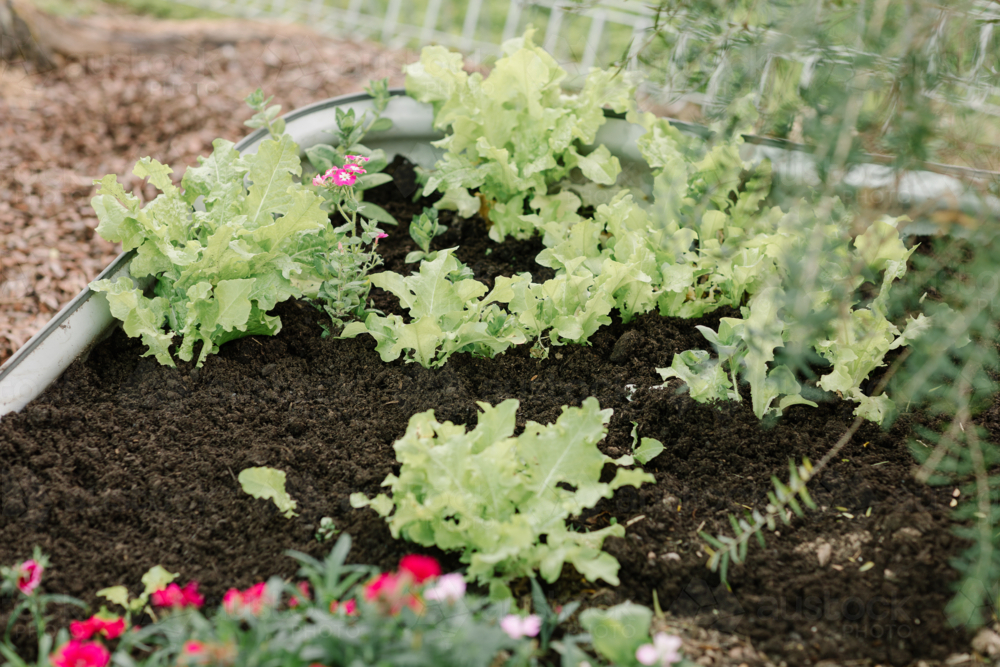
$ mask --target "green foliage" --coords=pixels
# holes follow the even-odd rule
[[[371,117],[366,109],[358,118],[352,107],[345,111],[339,107],[334,111],[337,125],[333,144],[314,144],[305,150],[307,158],[314,171],[322,175],[332,168],[342,168],[347,162],[346,155],[359,155],[369,158],[364,164],[366,173],[360,176],[352,190],[358,207],[357,211],[366,219],[391,225],[397,225],[395,218],[381,207],[370,202],[362,205],[364,191],[391,181],[392,177],[381,172],[388,164],[385,152],[380,149],[373,150],[361,143],[369,133],[386,131],[393,127],[393,120],[382,116],[389,102],[388,79],[370,81],[365,90],[372,98],[373,112]],[[318,190],[330,203],[330,210],[336,210],[345,198],[342,190],[334,188]]]
[[[961,575],[955,586],[956,594],[947,607],[949,619],[956,626],[976,628],[996,620],[1000,575],[1000,490],[1000,450],[980,424],[980,414],[995,403],[1000,362],[997,345],[1000,341],[1000,281],[996,278],[1000,261],[1000,235],[995,225],[984,225],[967,241],[936,239],[930,252],[913,255],[914,272],[901,286],[889,308],[905,311],[922,302],[933,313],[921,336],[910,345],[911,353],[888,384],[906,403],[940,415],[937,429],[919,427],[910,448],[921,466],[916,477],[935,485],[945,484],[960,489],[954,512],[956,534],[973,544],[951,563]],[[993,619],[982,611],[992,609]]]
[[[272,500],[285,517],[290,519],[298,514],[294,511],[298,504],[285,491],[286,476],[284,472],[276,469],[265,467],[253,467],[242,470],[238,476],[238,480],[244,492],[258,499],[268,499]]]
[[[532,43],[534,29],[529,28],[522,37],[506,41],[502,47],[504,54],[485,80],[478,72],[470,75],[463,70],[462,56],[439,46],[424,47],[419,62],[405,66],[407,94],[416,99],[434,105],[436,129],[452,129],[447,137],[433,144],[448,150],[426,182],[424,195],[439,190],[446,196],[438,206],[456,207],[465,215],[474,211],[457,203],[469,200],[469,188],[477,188],[489,206],[490,238],[499,242],[509,235],[523,239],[535,233],[532,224],[522,218],[526,204],[538,209],[534,201],[547,195],[550,187],[568,176],[575,166],[591,181],[608,185],[615,183],[621,164],[602,144],[585,154],[582,147],[591,144],[605,119],[601,106],[607,104],[620,113],[630,108],[637,80],[633,75],[592,69],[579,95],[565,95],[559,86],[567,74],[546,51]]]
[[[158,188],[162,193],[143,208],[138,198],[124,190],[114,175],[105,176],[92,203],[100,221],[97,231],[104,238],[138,252],[129,267],[132,278],[154,278],[153,297],[141,291],[130,277],[93,282],[90,289],[106,294],[113,313],[129,336],[140,337],[160,363],[173,366],[175,356],[190,362],[199,343],[198,367],[226,341],[250,335],[275,335],[281,328],[280,318],[267,314],[276,304],[290,298],[306,298],[328,313],[336,325],[368,315],[365,303],[370,287],[367,274],[382,261],[376,252],[364,248],[375,244],[379,236],[378,221],[396,222],[379,207],[361,201],[355,191],[374,186],[390,177],[376,173],[364,174],[354,188],[321,189],[300,183],[299,147],[285,134],[279,108],[258,89],[246,101],[256,112],[247,125],[267,129],[272,137],[262,141],[254,154],[239,155],[230,141],[216,139],[213,154],[185,172],[180,190],[170,180],[171,169],[150,158],[142,158],[132,171]],[[339,110],[340,129],[354,139],[373,129],[386,129],[380,118],[366,124]],[[380,114],[389,100],[385,81],[372,83],[371,90]],[[385,166],[384,156],[353,142],[341,144],[375,157],[365,164],[379,169]],[[327,207],[334,207],[348,222],[334,229],[329,223]],[[175,336],[183,337],[178,348],[171,350]]]
[[[438,208],[424,208],[422,214],[411,221],[409,228],[410,236],[421,250],[408,253],[405,259],[407,263],[419,262],[423,260],[433,261],[438,253],[430,251],[430,245],[433,239],[447,231],[447,227],[439,223],[438,216]]]
[[[777,519],[781,519],[784,524],[789,525],[792,511],[796,516],[803,517],[804,513],[796,497],[797,495],[811,510],[816,507],[807,490],[807,483],[821,468],[814,469],[809,460],[805,458],[801,465],[796,466],[793,461],[789,461],[790,477],[788,486],[773,475],[771,479],[775,491],[768,493],[768,502],[764,514],[756,509],[746,511],[746,516],[740,519],[730,514],[729,519],[735,537],[720,534],[714,537],[704,531],[698,534],[709,544],[705,547],[709,555],[708,567],[713,571],[720,570],[722,580],[728,587],[727,576],[730,561],[739,564],[745,561],[748,552],[749,540],[755,536],[761,547],[765,546],[762,530],[766,528],[773,531],[777,525]]]
[[[19,588],[22,573],[21,568],[30,561],[26,560],[13,567],[0,566],[0,599],[7,594],[15,596],[15,602],[10,612],[0,645],[0,655],[4,660],[3,667],[26,667],[30,664],[19,657],[11,639],[11,633],[15,625],[26,611],[31,618],[37,639],[38,666],[49,663],[43,658],[50,653],[54,639],[58,644],[67,641],[70,635],[63,627],[54,637],[45,631],[53,617],[46,613],[50,604],[67,604],[82,608],[88,607],[85,603],[75,598],[59,594],[48,594],[34,587],[27,592]],[[44,571],[49,565],[49,557],[36,546],[31,559],[37,567],[38,577],[44,576]],[[40,580],[35,582],[35,586],[40,585]]]
[[[331,517],[323,517],[316,532],[315,537],[318,542],[325,542],[329,540],[338,533],[340,532]]]
[[[641,464],[645,465],[664,451],[664,447],[660,441],[652,438],[642,438],[640,442],[637,434],[638,428],[637,422],[633,422],[633,428],[631,434],[633,441],[633,458]]]
[[[624,536],[624,527],[617,525],[586,533],[572,531],[564,521],[612,494],[617,487],[655,481],[652,476],[639,470],[619,468],[609,483],[600,482],[602,468],[608,461],[624,467],[633,463],[631,455],[614,460],[600,453],[595,444],[604,437],[611,410],[600,410],[596,398],[586,398],[580,408],[567,407],[554,425],[544,426],[529,420],[522,435],[513,437],[518,400],[510,399],[495,407],[479,402],[482,411],[476,428],[467,432],[465,426],[435,422],[433,410],[417,414],[411,418],[405,435],[393,445],[401,467],[399,475],[389,475],[382,484],[392,490],[392,498],[381,494],[370,500],[361,493],[350,496],[353,507],[370,506],[387,519],[393,536],[462,553],[462,562],[469,563],[468,576],[490,586],[493,598],[509,595],[506,581],[538,571],[547,582],[558,579],[564,563],[570,563],[589,580],[602,579],[617,586],[618,561],[600,549],[606,536]]]
[[[406,351],[407,361],[415,361],[426,367],[441,367],[456,351],[491,357],[511,346],[525,341],[524,335],[511,318],[493,303],[497,298],[496,290],[484,299],[478,300],[489,290],[484,284],[467,277],[470,273],[452,254],[453,248],[437,251],[434,261],[422,261],[419,273],[405,278],[392,272],[384,272],[371,276],[372,284],[396,295],[402,306],[410,310],[410,322],[397,315],[382,316],[372,312],[363,323],[358,322],[347,325],[341,335],[345,338],[368,332],[377,342],[376,350],[385,362],[393,361]]]
[[[789,0],[781,3],[748,3],[741,0],[722,0],[708,3],[685,0],[661,0],[655,4],[654,28],[642,42],[638,58],[654,83],[664,85],[674,99],[697,95],[701,100],[701,113],[727,126],[740,99],[752,94],[759,116],[756,133],[792,139],[812,146],[823,180],[867,151],[891,155],[894,166],[910,167],[919,160],[980,165],[992,169],[988,146],[995,146],[1000,126],[989,107],[971,101],[989,99],[995,105],[995,80],[989,77],[999,64],[996,31],[988,31],[990,20],[974,0],[891,2]]]
[[[580,623],[590,635],[595,649],[613,664],[622,667],[637,667],[641,664],[636,658],[636,651],[640,646],[649,642],[649,630],[653,615],[651,610],[644,606],[626,602],[604,610],[593,608],[584,610],[580,615]]]
[[[123,249],[138,251],[129,268],[133,278],[152,277],[155,281],[152,297],[146,296],[129,277],[91,282],[91,290],[106,293],[113,314],[131,337],[141,337],[148,349],[144,356],[154,355],[161,364],[174,366],[173,353],[186,362],[193,358],[196,342],[201,344],[198,367],[225,342],[248,335],[274,335],[281,329],[280,319],[266,314],[279,302],[303,295],[301,277],[313,275],[310,258],[302,256],[303,237],[326,234],[327,214],[319,208],[323,200],[293,180],[300,172],[297,146],[286,135],[263,141],[257,153],[241,156],[228,141],[216,139],[213,154],[185,172],[182,191],[170,182],[171,168],[145,157],[133,169],[162,192],[143,208],[138,198],[124,190],[114,175],[105,176],[92,203],[100,221],[97,231],[106,240],[122,243]],[[183,337],[179,349],[170,352],[174,334]],[[200,196],[205,210],[194,207]]]

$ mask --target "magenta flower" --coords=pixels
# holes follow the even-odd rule
[[[345,187],[354,185],[358,177],[352,172],[345,169],[338,169],[332,176],[332,180],[335,185]]]
[[[78,640],[71,640],[62,646],[50,656],[50,660],[54,667],[105,667],[110,659],[110,652],[98,642],[86,642]]]
[[[85,621],[72,621],[70,624],[70,632],[73,639],[80,640],[86,640],[95,635],[102,634],[109,639],[114,639],[122,635],[125,629],[125,622],[123,618],[110,619],[106,619],[95,615]]]
[[[375,240],[376,242],[381,239],[383,238],[387,238],[388,234],[386,233],[378,233],[380,234],[376,235]]]
[[[668,667],[682,659],[678,651],[682,642],[679,637],[660,632],[654,636],[652,644],[644,644],[636,649],[636,658],[641,664],[649,666],[658,665],[662,667]]]
[[[349,163],[344,165],[343,169],[357,174],[363,174],[367,171],[359,165],[353,163]]]
[[[223,607],[228,614],[237,614],[246,609],[256,616],[260,615],[266,605],[273,604],[266,594],[266,586],[265,582],[260,582],[241,592],[237,589],[231,588],[223,596]]]
[[[513,639],[519,639],[523,637],[532,637],[537,636],[540,630],[541,620],[539,616],[535,615],[531,615],[522,618],[521,616],[512,614],[504,617],[500,623],[501,628]]]
[[[24,595],[31,595],[40,583],[41,578],[44,568],[41,564],[31,558],[21,564],[18,568],[18,573],[16,581],[16,586]]]
[[[454,603],[461,599],[464,595],[466,591],[466,583],[462,574],[456,573],[453,573],[440,576],[433,587],[429,588],[424,591],[424,598],[427,600]]]
[[[314,186],[319,186],[321,187],[325,185],[325,175],[317,175],[313,178],[312,182]]]
[[[368,162],[369,158],[364,156],[358,155],[346,155],[346,159],[351,162]]]
[[[150,599],[153,605],[160,607],[169,607],[177,609],[188,607],[200,608],[204,602],[204,598],[197,591],[198,583],[193,581],[182,588],[173,583],[169,584],[166,588],[156,591],[151,595]]]

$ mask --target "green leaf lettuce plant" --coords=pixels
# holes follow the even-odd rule
[[[606,536],[624,536],[624,526],[613,525],[591,532],[577,532],[565,524],[567,519],[611,496],[616,488],[654,482],[652,475],[641,470],[621,467],[634,464],[631,455],[614,460],[602,454],[595,445],[604,437],[611,410],[601,410],[596,399],[588,397],[580,407],[566,407],[554,425],[543,425],[529,421],[520,437],[513,437],[518,400],[510,399],[495,406],[480,402],[482,413],[475,428],[468,432],[464,426],[435,420],[433,410],[411,416],[405,435],[393,445],[401,466],[399,475],[389,475],[382,484],[392,491],[392,497],[381,494],[370,500],[360,492],[350,496],[353,507],[370,506],[387,520],[393,535],[424,545],[462,552],[462,562],[469,564],[467,576],[489,586],[492,598],[510,596],[507,581],[539,571],[546,581],[556,581],[565,562],[571,564],[589,580],[602,579],[617,586],[619,565],[615,558],[600,549]],[[602,467],[610,461],[619,467],[610,483],[600,482]]]

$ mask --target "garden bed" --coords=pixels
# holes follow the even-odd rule
[[[719,408],[696,403],[672,385],[663,391],[655,368],[669,366],[674,354],[707,345],[695,325],[717,326],[720,317],[737,315],[723,309],[699,320],[664,319],[654,313],[599,329],[588,346],[553,347],[547,360],[537,361],[523,345],[491,360],[457,355],[438,371],[402,362],[382,363],[369,336],[348,340],[322,339],[325,315],[301,302],[285,302],[276,309],[284,325],[278,337],[248,337],[226,344],[199,369],[189,362],[172,369],[140,356],[145,346],[118,330],[20,413],[3,417],[0,432],[0,563],[17,562],[36,544],[52,557],[45,589],[75,595],[93,604],[97,590],[120,583],[136,588],[143,572],[156,563],[200,583],[209,605],[217,605],[229,586],[245,587],[274,574],[293,576],[297,566],[283,551],[293,548],[320,557],[330,548],[313,537],[323,516],[355,539],[349,560],[391,569],[406,552],[424,551],[441,557],[447,570],[460,567],[457,557],[392,539],[385,523],[369,509],[352,509],[347,496],[358,491],[373,497],[387,473],[398,471],[392,446],[414,413],[434,408],[437,420],[474,425],[479,401],[521,400],[516,423],[553,423],[564,405],[578,405],[590,395],[615,412],[600,450],[614,457],[630,452],[633,421],[640,436],[658,438],[667,449],[645,466],[658,483],[623,489],[575,522],[579,528],[602,528],[614,520],[627,526],[626,538],[609,538],[604,547],[621,562],[620,587],[587,582],[569,566],[547,592],[556,603],[581,598],[587,606],[627,600],[653,605],[653,590],[663,608],[723,631],[746,635],[769,660],[798,666],[824,659],[904,663],[942,659],[969,646],[965,629],[951,629],[943,613],[957,575],[947,563],[967,546],[952,535],[949,515],[952,487],[928,487],[912,479],[913,459],[906,446],[912,423],[931,418],[907,413],[887,432],[866,422],[831,466],[809,485],[821,509],[767,536],[767,549],[752,544],[747,564],[730,568],[731,595],[708,570],[699,531],[728,532],[728,515],[765,503],[773,475],[786,478],[789,458],[820,458],[849,427],[855,405],[846,401],[793,407],[771,428],[762,427],[746,400]],[[441,213],[450,230],[435,241],[434,248],[460,247],[456,254],[483,281],[528,270],[537,282],[552,275],[534,263],[541,241],[489,242],[482,218],[463,220]],[[402,261],[416,247],[407,234],[407,221],[424,206],[399,195],[412,190],[412,170],[399,160],[388,169],[396,180],[367,194],[401,221],[379,245],[387,270],[407,274],[417,266]],[[271,505],[243,493],[235,475],[249,466],[270,466],[286,471],[288,492],[298,501],[299,517],[287,520]],[[712,664],[763,663],[763,654],[719,655]],[[402,314],[394,297],[375,290],[376,308]],[[996,407],[982,416],[981,424],[996,434]],[[514,593],[529,591],[521,581]]]

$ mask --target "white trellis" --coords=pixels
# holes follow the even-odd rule
[[[636,0],[605,0],[579,7],[571,7],[563,0],[489,0],[491,8],[506,1],[507,9],[502,31],[497,35],[499,26],[483,25],[484,0],[465,1],[461,35],[446,31],[439,26],[443,0],[428,0],[422,21],[410,23],[400,20],[404,0],[388,0],[381,15],[371,14],[372,3],[368,0],[349,0],[345,9],[343,0],[173,0],[180,3],[244,18],[276,18],[284,21],[305,23],[324,33],[337,36],[358,35],[377,39],[388,46],[397,47],[416,42],[420,45],[436,43],[462,50],[475,60],[499,55],[501,42],[521,33],[528,23],[527,10],[538,9],[547,14],[544,37],[540,43],[546,50],[560,58],[560,62],[570,73],[585,72],[592,66],[606,64],[623,54],[600,53],[606,31],[615,26],[630,33],[633,57],[653,23],[654,10],[646,3]],[[565,61],[558,49],[564,18],[569,12],[590,22],[579,61]]]
[[[591,66],[608,66],[624,54],[609,47],[609,33],[628,34],[630,69],[638,65],[634,57],[655,24],[655,2],[648,0],[593,0],[579,6],[570,0],[452,0],[428,0],[421,19],[405,21],[404,11],[414,0],[384,0],[378,3],[370,0],[172,0],[176,2],[239,17],[264,18],[303,23],[332,36],[361,36],[378,40],[391,47],[414,46],[436,43],[462,50],[474,62],[500,54],[500,43],[521,33],[530,21],[545,24],[541,45],[557,59],[570,75],[569,86],[577,85]],[[965,106],[1000,117],[998,73],[985,65],[1000,17],[1000,3],[996,0],[975,0],[972,15],[978,25],[978,39],[969,38],[976,51],[975,64],[966,72],[949,74],[948,79],[966,89]],[[667,91],[658,86],[646,85],[645,90],[653,95],[710,104],[713,97],[713,84],[727,64],[724,50],[711,68],[714,72],[704,94],[683,90]],[[441,29],[442,10],[447,7],[463,16],[461,34]],[[821,58],[841,60],[872,56],[843,47],[826,47]],[[778,57],[804,62],[804,76],[820,58],[815,52],[787,53]],[[578,27],[567,37],[566,16],[585,22],[583,33]],[[691,36],[676,34],[675,52],[683,51]],[[497,6],[507,7],[502,32],[499,27]],[[882,72],[892,58],[875,57]],[[659,27],[669,33],[678,29],[668,23]],[[760,87],[768,74],[765,68]]]

